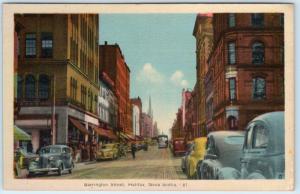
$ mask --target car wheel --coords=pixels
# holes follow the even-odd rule
[[[59,176],[63,175],[62,174],[63,168],[63,164],[61,164],[60,166],[59,164],[58,170],[59,171],[57,171]]]
[[[69,174],[72,174],[72,169],[69,169]]]

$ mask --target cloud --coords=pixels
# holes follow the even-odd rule
[[[141,71],[139,72],[137,76],[137,80],[142,82],[159,83],[163,82],[164,78],[162,74],[155,69],[151,63],[145,63]]]
[[[171,75],[170,79],[173,84],[177,86],[183,87],[187,87],[189,83],[188,82],[188,81],[184,79],[184,75],[182,71],[178,70],[177,70]]]

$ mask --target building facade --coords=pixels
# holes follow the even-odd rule
[[[15,22],[22,25],[22,27],[19,32],[19,41],[18,48],[19,52],[18,59],[17,96],[16,101],[20,110],[17,119],[15,123],[32,135],[32,141],[34,152],[41,146],[56,143],[61,144],[87,142],[93,139],[94,132],[91,128],[98,125],[97,98],[99,91],[98,87],[99,57],[98,50],[99,28],[99,20],[97,14],[21,14],[15,16]]]
[[[104,133],[100,135],[101,134],[98,134],[99,136],[106,139],[110,139],[111,138],[105,134],[110,133],[116,133],[117,129],[118,113],[118,102],[117,98],[115,94],[114,83],[104,71],[100,75],[99,87],[98,106],[99,122],[99,126],[101,130],[109,130],[109,132]]]
[[[131,102],[133,111],[132,122],[133,120],[133,133],[139,136],[142,134],[143,134],[142,129],[142,102],[140,97],[139,96],[136,98],[131,98]]]
[[[283,14],[277,14],[271,13],[265,14],[259,13],[251,14],[239,13],[237,14],[232,13],[228,14],[213,14],[213,42],[214,46],[208,60],[209,65],[212,69],[209,71],[212,75],[207,76],[207,80],[213,79],[213,130],[243,130],[248,122],[256,116],[263,113],[273,111],[284,110],[284,48],[283,25]]]
[[[207,60],[212,48],[213,29],[212,26],[212,14],[198,14],[195,23],[193,34],[196,40],[196,64],[197,62],[196,69],[196,75],[197,77],[196,84],[194,89],[196,98],[196,104],[197,108],[196,113],[197,122],[196,120],[196,131],[197,136],[206,136],[207,129],[206,128],[208,118],[206,118],[207,114],[206,113],[207,106],[210,99],[207,99],[206,92],[206,86],[205,79],[209,68],[208,67]]]
[[[115,84],[115,91],[118,101],[118,129],[121,131],[131,133],[133,132],[132,127],[132,109],[129,96],[130,92],[130,70],[125,61],[125,59],[120,48],[118,44],[108,45],[106,41],[105,44],[99,46],[100,64],[99,68],[100,72],[106,72],[108,76],[112,79]]]

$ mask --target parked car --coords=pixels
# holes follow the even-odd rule
[[[255,118],[247,125],[242,157],[240,161],[240,168],[226,168],[221,171],[219,177],[223,179],[285,179],[285,143],[284,139],[285,135],[284,124],[284,112],[271,112],[259,116]]]
[[[23,148],[17,148],[14,153],[14,168],[15,176],[18,177],[27,177],[20,171],[25,171],[27,175],[28,171],[29,165],[31,159],[34,158],[38,157],[38,155],[28,152]]]
[[[184,138],[175,138],[171,141],[173,142],[169,145],[171,145],[171,149],[173,153],[174,156],[181,155],[183,155],[186,151],[186,144],[184,140]]]
[[[41,173],[45,174],[49,172],[54,171],[58,173],[58,175],[62,175],[63,171],[67,170],[71,174],[74,167],[74,165],[72,157],[71,148],[67,146],[63,145],[49,145],[51,146],[42,147],[39,152],[39,156],[31,159],[28,170],[30,175]]]
[[[197,179],[219,179],[220,174],[219,173],[220,170],[225,167],[238,168],[240,164],[240,160],[242,153],[241,149],[243,145],[245,131],[215,131],[217,132],[212,132],[208,134],[207,139],[206,153],[202,162],[200,161],[197,166]]]
[[[204,158],[206,145],[207,141],[207,137],[199,137],[201,138],[196,138],[194,141],[193,151],[191,153],[187,158],[187,163],[186,161],[187,166],[186,171],[187,177],[190,179],[196,179],[197,177],[197,165],[202,162]]]
[[[190,141],[186,143],[186,151],[184,155],[181,160],[181,168],[183,172],[186,172],[187,166],[187,159],[189,155],[190,155],[193,150],[194,142],[192,141]]]
[[[113,143],[109,144],[104,144],[101,149],[96,152],[96,160],[100,160],[109,159],[117,159],[118,157],[118,145]]]

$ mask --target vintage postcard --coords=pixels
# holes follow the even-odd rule
[[[3,35],[4,124],[3,129],[4,165],[4,188],[11,190],[159,190],[182,191],[205,190],[292,190],[294,186],[294,48],[293,4],[113,4],[3,4]]]

